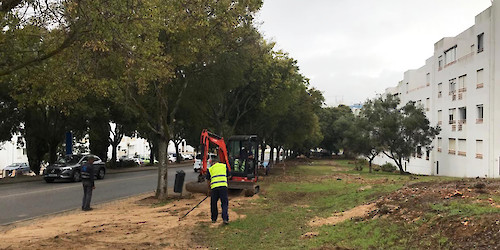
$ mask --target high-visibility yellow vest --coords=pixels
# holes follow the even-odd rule
[[[209,171],[211,179],[211,189],[213,189],[217,187],[225,187],[229,186],[227,184],[226,165],[222,163],[216,163],[209,168]]]

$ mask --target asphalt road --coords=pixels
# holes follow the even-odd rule
[[[83,192],[81,183],[71,183],[63,182],[47,183],[43,182],[29,182],[0,185],[0,225],[6,225],[14,222],[33,218],[55,213],[81,208]],[[157,180],[157,169],[145,171],[113,174],[109,174],[102,180],[96,180],[95,184],[96,188],[93,193],[92,204],[93,205],[152,191],[156,190]],[[168,178],[169,187],[173,187],[176,171],[183,170],[186,174],[185,183],[197,179],[198,174],[193,172],[193,167],[190,165],[185,167],[171,168],[168,171],[169,180]]]

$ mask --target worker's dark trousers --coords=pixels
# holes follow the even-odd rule
[[[228,188],[226,187],[216,187],[211,190],[211,217],[212,221],[216,221],[218,217],[218,210],[217,203],[219,199],[221,200],[222,210],[222,215],[223,221],[229,221],[228,214]]]
[[[90,208],[91,199],[92,197],[93,185],[91,181],[84,180],[82,181],[84,194],[83,196],[82,205],[82,210],[85,210]]]

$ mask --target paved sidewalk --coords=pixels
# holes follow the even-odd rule
[[[0,179],[0,185],[4,184],[8,184],[24,182],[43,181],[43,177],[41,176],[18,176],[14,178],[8,178],[8,177]],[[137,167],[121,168],[114,168],[116,169],[107,168],[107,170],[106,174],[113,174],[129,172],[135,172],[152,170],[157,169],[157,166],[135,166]],[[168,168],[172,168],[185,167],[190,165],[194,165],[193,164],[190,160],[190,162],[185,162],[177,164],[178,163],[170,163],[168,164]]]

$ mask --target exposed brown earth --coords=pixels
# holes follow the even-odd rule
[[[35,220],[17,225],[6,227],[0,229],[0,249],[115,249],[181,249],[206,248],[192,239],[197,236],[193,229],[200,223],[206,223],[213,227],[222,226],[222,221],[211,225],[210,214],[210,203],[209,198],[182,220],[178,219],[205,197],[197,194],[184,199],[173,199],[167,205],[155,204],[159,202],[148,194],[96,207],[94,211],[87,212],[75,211],[60,215]],[[229,216],[232,221],[243,217],[235,213],[232,209],[239,206],[241,200],[252,198],[238,197],[230,197],[230,208]]]

